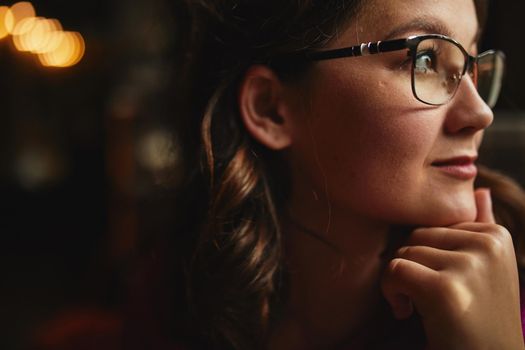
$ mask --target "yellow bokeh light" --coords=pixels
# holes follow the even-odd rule
[[[77,32],[61,32],[58,46],[52,51],[38,54],[40,61],[44,66],[61,67],[66,67],[73,66],[81,60],[84,54],[85,48],[85,43],[83,37]]]
[[[36,23],[38,22],[39,18],[35,17],[27,17],[17,23],[12,32],[13,36],[13,42],[16,48],[20,51],[30,51],[30,46],[27,39],[27,34],[31,32]]]
[[[0,39],[6,37],[11,33],[13,42],[17,50],[37,54],[40,61],[44,66],[61,67],[68,67],[77,64],[83,57],[85,50],[85,43],[81,34],[77,32],[67,32],[62,30],[62,26],[58,20],[45,18],[41,17],[37,17],[33,6],[29,1],[16,2],[12,7],[0,6]]]
[[[62,41],[64,36],[64,33],[60,30],[51,30],[53,31],[48,31],[46,34],[45,45],[41,46],[38,50],[33,50],[33,53],[36,53],[41,54],[50,52],[54,51],[58,48]]]
[[[9,31],[8,31],[6,23],[7,21],[7,16],[5,16],[9,13],[10,15],[9,8],[6,6],[0,6],[0,39],[2,39],[9,35]]]
[[[59,36],[53,34],[62,29],[60,24],[57,20],[51,19],[39,18],[28,32],[23,35],[26,46],[28,50],[34,53],[42,53],[52,51],[59,46],[59,42],[57,43]]]
[[[12,33],[11,32],[14,26],[14,17],[10,9],[8,8],[4,18],[3,21],[3,23],[8,33]]]
[[[5,25],[10,34],[16,27],[19,22],[26,18],[35,17],[36,15],[33,5],[29,2],[20,2],[16,3],[10,7],[8,12],[8,16],[6,16]]]

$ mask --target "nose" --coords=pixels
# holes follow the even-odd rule
[[[454,97],[449,103],[449,108],[445,123],[446,132],[451,134],[462,133],[472,133],[487,128],[493,122],[494,116],[492,110],[483,100],[480,96],[473,81],[469,75],[465,75],[458,87],[458,91]]]

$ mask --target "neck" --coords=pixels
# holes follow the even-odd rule
[[[372,323],[378,326],[377,321],[381,316],[383,304],[379,286],[382,271],[387,259],[391,239],[389,227],[351,216],[347,213],[338,213],[337,208],[331,208],[330,226],[322,222],[315,222],[315,216],[290,213],[290,217],[284,220],[283,227],[286,239],[286,264],[289,274],[289,290],[288,301],[281,321],[276,328],[270,344],[270,349],[337,349],[339,344],[357,344],[365,341],[366,333],[362,329]],[[310,219],[301,221],[297,217]]]

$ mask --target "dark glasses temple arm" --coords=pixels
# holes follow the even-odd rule
[[[333,59],[347,57],[363,56],[385,52],[401,50],[407,48],[407,39],[395,39],[397,40],[382,41],[365,43],[355,46],[338,49],[306,53],[306,59],[317,61],[320,60]]]

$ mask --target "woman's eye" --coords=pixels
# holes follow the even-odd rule
[[[415,62],[415,70],[422,73],[426,73],[430,71],[435,71],[437,62],[437,58],[435,52],[431,51],[425,51],[427,52],[422,52],[417,54]]]
[[[409,55],[407,55],[400,65],[397,67],[401,70],[410,70],[412,66],[412,57]]]

